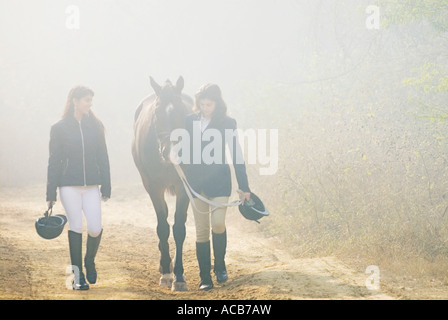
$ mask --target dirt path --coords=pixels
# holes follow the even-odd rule
[[[0,299],[171,299],[212,299],[265,300],[308,299],[393,299],[389,295],[365,288],[366,274],[352,270],[334,257],[299,259],[293,258],[274,241],[266,238],[258,231],[255,223],[245,220],[234,208],[228,211],[228,230],[229,238],[227,260],[229,281],[209,292],[201,292],[197,290],[199,279],[194,246],[194,226],[191,212],[187,224],[187,236],[184,253],[185,273],[189,292],[174,292],[158,286],[159,276],[158,267],[159,255],[157,244],[155,215],[148,197],[139,184],[114,189],[114,197],[103,205],[103,221],[104,229],[102,245],[97,258],[98,282],[87,291],[77,292],[66,288],[66,279],[71,275],[65,271],[69,263],[66,229],[60,237],[50,241],[39,238],[34,229],[34,220],[45,211],[44,186],[31,187],[26,189],[0,189]],[[61,204],[57,203],[54,212],[63,214]],[[170,203],[170,213],[174,209]],[[175,248],[171,241],[171,249]]]

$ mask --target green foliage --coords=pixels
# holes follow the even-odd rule
[[[420,62],[420,67],[412,69],[409,76],[402,81],[404,85],[414,90],[408,100],[420,109],[420,117],[434,121],[445,121],[448,117],[448,111],[446,108],[446,102],[448,90],[448,72],[447,55],[446,50],[443,50],[443,45],[447,46],[447,39],[445,34],[448,30],[448,0],[381,0],[378,5],[382,6],[384,15],[382,19],[384,27],[389,28],[393,26],[401,26],[400,32],[408,32],[410,36],[410,42],[416,47],[418,51],[426,51],[427,57],[423,62]],[[432,31],[427,31],[422,25],[427,24],[432,27]],[[415,34],[416,30],[412,25],[418,25],[420,29],[420,34]],[[418,63],[418,59],[416,59],[415,65]]]
[[[448,92],[448,66],[444,65],[443,66],[433,63],[427,62],[420,68],[412,70],[412,73],[416,76],[406,79],[402,82],[406,85],[411,86],[422,91],[427,94],[435,94],[444,92]]]
[[[412,96],[408,100],[419,108],[419,115],[421,118],[428,119],[432,121],[440,121],[445,122],[448,118],[448,109],[446,105],[446,100],[448,96],[448,65],[441,65],[431,62],[425,62],[422,67],[414,69],[410,72],[413,76],[403,80],[404,85],[412,88],[413,90]]]
[[[384,9],[383,27],[387,27],[393,25],[400,25],[412,23],[420,23],[425,21],[431,24],[434,28],[436,30],[440,32],[444,32],[448,31],[448,0],[384,0],[378,2]]]

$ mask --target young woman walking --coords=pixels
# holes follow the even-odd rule
[[[222,97],[220,88],[214,84],[207,84],[200,88],[195,97],[194,113],[186,118],[186,128],[190,136],[190,152],[191,162],[186,168],[186,176],[193,190],[215,203],[222,204],[227,203],[231,194],[231,170],[225,159],[226,139],[226,130],[236,130],[236,121],[227,115],[227,107]],[[225,282],[228,278],[225,261],[227,242],[227,234],[225,222],[226,207],[211,208],[208,203],[198,198],[194,198],[193,210],[196,229],[196,251],[200,272],[200,290],[209,290],[213,288],[213,282],[211,276],[211,256],[210,233],[211,228],[214,261],[214,270],[219,284]],[[239,147],[236,137],[232,141],[232,158],[239,189],[243,191],[239,194],[242,201],[250,200],[250,191],[244,161],[238,161],[235,147]],[[213,154],[214,162],[209,159],[203,159],[203,152],[209,143],[202,141],[202,136],[212,133],[212,129],[215,136],[220,136],[221,141],[219,145],[223,148],[217,151],[221,155]],[[202,161],[194,161],[200,157]],[[195,148],[198,144],[201,148]],[[197,132],[202,132],[198,136]]]
[[[96,283],[97,277],[94,260],[101,240],[102,232],[101,207],[101,197],[105,201],[111,197],[110,168],[103,124],[91,111],[92,101],[94,93],[91,89],[81,86],[76,86],[69,92],[62,119],[51,127],[49,149],[46,198],[48,207],[52,207],[57,199],[57,188],[59,188],[60,198],[67,217],[69,226],[68,237],[71,263],[74,275],[73,290],[89,290],[89,285],[85,280],[82,264],[82,237],[83,229],[82,212],[86,219],[88,237],[84,263],[87,279],[90,284]]]

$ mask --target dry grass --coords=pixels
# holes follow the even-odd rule
[[[350,259],[361,266],[378,265],[390,281],[407,280],[430,285],[435,283],[446,286],[448,282],[448,215],[448,170],[446,152],[446,122],[421,118],[415,106],[389,93],[386,99],[378,99],[372,103],[370,95],[356,101],[347,99],[324,103],[316,97],[312,109],[303,98],[296,108],[270,110],[270,123],[264,123],[267,128],[279,128],[279,170],[275,176],[258,176],[255,167],[250,174],[253,189],[266,201],[272,214],[261,226],[264,231],[278,238],[298,256],[337,255]],[[268,105],[287,105],[293,95],[271,88],[269,94],[253,103],[255,109],[265,104],[264,115],[269,112]]]

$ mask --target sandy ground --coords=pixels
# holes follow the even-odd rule
[[[300,259],[294,258],[274,239],[267,238],[258,231],[257,224],[244,219],[234,207],[228,211],[228,239],[227,267],[230,281],[222,285],[215,284],[213,291],[203,292],[198,291],[199,276],[195,250],[194,222],[190,210],[187,225],[187,235],[184,251],[185,274],[189,291],[183,292],[174,292],[159,286],[159,255],[156,231],[156,217],[149,199],[142,186],[137,184],[114,188],[112,199],[103,204],[103,238],[97,258],[98,282],[87,291],[74,291],[66,288],[66,282],[70,277],[70,273],[66,271],[69,266],[67,226],[61,236],[53,240],[44,240],[37,235],[34,228],[34,221],[45,212],[44,186],[0,190],[0,299],[83,299],[190,300],[198,299],[213,300],[286,300],[311,299],[393,299],[391,295],[367,289],[365,284],[367,277],[363,270],[352,270],[336,257],[325,257]],[[57,202],[53,214],[64,213],[61,204]],[[173,212],[173,198],[168,198],[170,211]],[[175,251],[171,236],[171,252]]]

